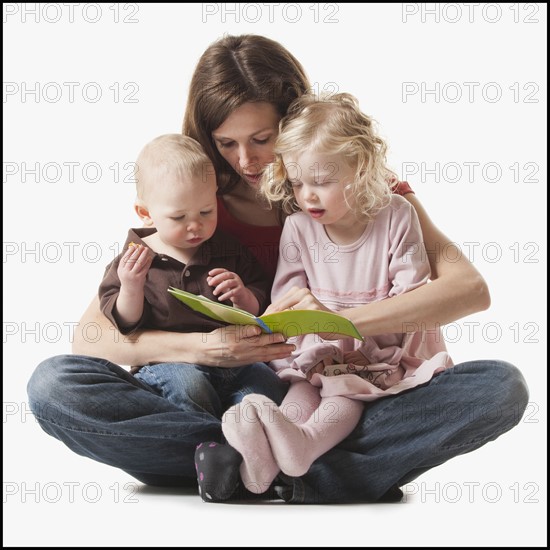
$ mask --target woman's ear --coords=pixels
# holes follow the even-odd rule
[[[144,204],[137,200],[134,205],[135,211],[142,221],[145,227],[153,227],[154,223],[150,215],[148,208]]]

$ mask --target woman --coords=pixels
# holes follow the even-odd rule
[[[116,337],[108,321],[100,314],[97,297],[86,311],[75,334],[73,351],[81,355],[55,357],[40,364],[29,383],[29,403],[42,428],[78,453],[119,468],[143,482],[158,485],[194,484],[194,447],[202,441],[221,441],[220,419],[189,407],[182,411],[141,383],[117,364],[142,365],[149,362],[190,363],[228,368],[257,361],[270,361],[287,357],[293,349],[280,335],[254,335],[237,327],[224,327],[207,334],[183,334],[154,331],[143,332],[131,342]],[[428,384],[387,401],[381,400],[367,406],[357,427],[345,441],[316,461],[304,477],[281,480],[277,494],[288,502],[310,503],[387,500],[400,493],[395,488],[453,457],[474,450],[512,428],[518,422],[529,398],[524,379],[515,366],[499,361],[474,361],[460,364],[438,376]],[[219,225],[250,247],[264,267],[273,275],[282,223],[280,212],[267,210],[255,196],[262,169],[270,162],[279,121],[293,100],[311,87],[299,62],[278,43],[260,36],[226,36],[210,46],[200,59],[192,79],[183,132],[198,140],[213,160],[220,188]],[[419,217],[432,271],[433,282],[392,299],[352,309],[345,312],[364,336],[403,331],[404,324],[433,328],[489,307],[489,293],[483,278],[462,254],[440,254],[455,246],[433,224],[406,183],[395,189],[412,203]],[[270,307],[274,310],[292,308],[322,308],[308,289],[293,289]],[[87,341],[85,328],[90,322],[101,328],[99,340]],[[453,407],[452,423],[442,414],[427,414],[434,410],[443,412],[450,403]],[[487,415],[488,404],[501,414]]]

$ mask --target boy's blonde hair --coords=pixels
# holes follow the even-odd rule
[[[208,175],[214,175],[214,169],[210,160],[199,143],[190,137],[179,134],[165,134],[154,139],[142,149],[137,159],[134,174],[138,200],[144,200],[147,194],[154,190],[155,185],[163,181],[166,177],[175,175],[182,178],[195,178],[199,177],[205,182]]]
[[[357,215],[367,221],[373,219],[377,212],[389,203],[391,192],[390,185],[399,179],[386,165],[386,143],[376,134],[371,118],[361,112],[357,99],[347,92],[325,96],[305,95],[296,100],[290,107],[288,115],[281,120],[279,127],[279,134],[274,147],[275,159],[265,170],[260,189],[262,194],[272,203],[280,203],[284,213],[289,214],[300,211],[295,199],[288,172],[282,160],[282,156],[292,154],[297,156],[307,150],[333,155],[341,155],[350,167],[355,169],[355,180],[347,186],[348,192],[355,198],[356,204],[355,210]]]

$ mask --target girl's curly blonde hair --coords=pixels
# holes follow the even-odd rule
[[[386,166],[386,144],[375,132],[372,119],[360,111],[357,99],[349,93],[341,93],[328,96],[304,95],[293,102],[287,114],[279,123],[279,134],[274,147],[275,159],[265,170],[259,191],[271,204],[278,203],[286,214],[291,214],[300,210],[294,196],[289,174],[283,160],[283,156],[291,154],[297,156],[307,150],[332,155],[341,155],[355,171],[354,181],[347,186],[346,191],[355,198],[355,212],[358,217],[368,221],[374,218],[379,210],[389,203],[392,185],[398,182],[397,175]]]

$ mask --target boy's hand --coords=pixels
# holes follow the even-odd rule
[[[250,291],[245,287],[243,282],[238,275],[223,268],[215,268],[208,273],[207,283],[214,288],[213,293],[218,299],[220,301],[230,300],[234,303],[240,303],[246,300]]]
[[[153,256],[149,249],[143,245],[131,243],[128,249],[121,259],[117,271],[118,277],[120,278],[121,284],[127,291],[138,290],[142,290],[144,286],[147,274],[153,260]]]

